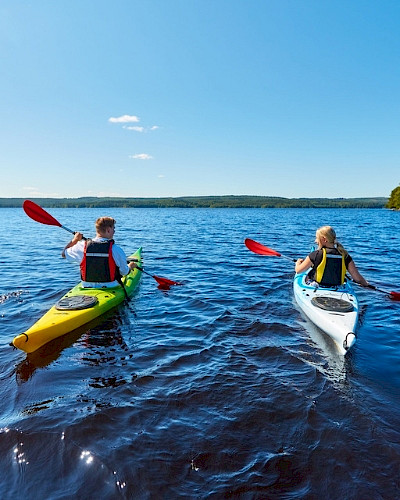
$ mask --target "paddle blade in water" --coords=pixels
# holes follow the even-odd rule
[[[379,292],[383,294],[385,294],[390,298],[395,301],[400,301],[400,293],[383,289],[371,284],[370,284],[366,287]]]
[[[248,238],[246,238],[244,243],[249,250],[257,254],[261,255],[274,256],[281,257],[282,255],[278,252],[267,247],[258,242]]]
[[[395,292],[391,291],[389,296],[390,296],[391,299],[395,301],[400,301],[400,294],[399,292]]]
[[[136,268],[138,269],[145,274],[149,275],[150,276],[157,281],[157,282],[160,286],[160,288],[167,289],[171,286],[176,285],[180,285],[181,283],[165,278],[160,277],[155,275],[153,275],[145,270],[141,267],[137,265]]]
[[[42,208],[31,200],[25,200],[23,204],[23,208],[25,212],[29,217],[37,222],[44,224],[56,226],[60,227],[62,226],[58,221]]]
[[[152,277],[153,277],[162,288],[169,288],[170,286],[179,285],[180,285],[180,283],[169,279],[153,275]]]

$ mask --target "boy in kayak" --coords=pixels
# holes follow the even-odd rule
[[[95,238],[84,240],[81,232],[75,233],[73,238],[65,247],[62,252],[62,257],[80,264],[82,284],[83,287],[92,288],[106,288],[118,286],[121,282],[121,277],[127,274],[137,266],[134,262],[127,263],[127,259],[123,250],[118,246],[114,244],[113,236],[115,231],[115,225],[116,221],[110,217],[101,217],[95,222],[96,234]]]
[[[322,226],[316,232],[316,237],[315,242],[318,246],[318,249],[312,252],[304,259],[297,259],[295,266],[295,272],[299,274],[306,271],[311,268],[307,276],[308,283],[329,287],[342,285],[345,280],[346,272],[349,272],[354,281],[365,287],[369,286],[368,282],[360,273],[351,257],[341,244],[337,241],[334,229],[330,226]]]

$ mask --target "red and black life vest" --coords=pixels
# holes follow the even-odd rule
[[[88,239],[85,243],[84,251],[84,255],[80,265],[81,271],[81,280],[89,282],[111,282],[120,279],[120,274],[112,255],[112,246],[115,240],[108,240],[99,242]]]

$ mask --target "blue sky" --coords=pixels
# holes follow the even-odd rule
[[[1,170],[0,197],[43,197],[116,196],[145,197],[240,194],[293,197],[353,197],[386,196],[400,183],[400,2],[396,0],[228,0],[79,0],[2,0],[0,7],[0,164]]]

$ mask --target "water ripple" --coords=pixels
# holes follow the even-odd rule
[[[0,443],[2,497],[73,498],[239,498],[243,499],[320,498],[371,498],[371,492],[379,492],[380,498],[398,498],[400,372],[399,305],[372,291],[358,290],[362,306],[357,343],[345,360],[326,336],[305,318],[294,303],[292,288],[293,266],[284,259],[255,256],[243,246],[244,237],[251,237],[292,257],[305,256],[317,225],[333,223],[360,268],[370,280],[390,289],[400,280],[399,249],[398,214],[382,210],[180,210],[112,209],[109,214],[118,220],[118,240],[128,252],[142,244],[147,271],[184,283],[163,292],[152,278],[144,276],[132,302],[26,356],[8,345],[14,336],[27,328],[76,282],[78,270],[59,259],[59,250],[65,245],[66,235],[54,228],[39,227],[17,209],[3,209],[6,233],[19,242],[18,233],[24,231],[24,244],[12,251],[2,242],[3,286],[0,297],[0,381],[2,389]],[[65,223],[89,233],[98,210],[54,210],[54,215]],[[30,280],[15,286],[15,271],[23,259],[30,260]],[[362,227],[368,228],[368,241],[361,237]],[[285,249],[289,236],[293,245]],[[379,254],[379,265],[371,257]],[[44,236],[38,243],[38,230]]]

